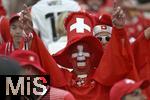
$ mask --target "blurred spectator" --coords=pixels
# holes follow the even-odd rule
[[[23,73],[21,74],[28,75],[38,75],[45,74],[45,72],[40,63],[39,58],[37,54],[31,51],[19,50],[17,50],[13,52],[10,56],[19,62],[24,69]],[[59,100],[57,99],[62,100],[75,100],[72,94],[67,91],[59,89],[53,87],[47,86],[47,90],[49,90],[45,92],[44,95],[38,96],[33,96],[31,97],[35,99],[34,100],[38,99],[39,100],[57,100],[55,99]]]
[[[149,86],[149,82],[145,80],[145,81],[136,82],[132,80],[128,79],[123,79],[125,80],[122,80],[116,83],[112,88],[110,92],[110,100],[148,100],[146,96],[142,93],[142,89],[143,90]]]
[[[31,51],[21,50],[17,50],[13,52],[12,52],[10,56],[20,63],[20,64],[24,69],[24,74],[30,75],[34,75],[43,74],[47,72],[41,67],[41,66],[39,58],[37,54]]]
[[[22,69],[19,64],[19,63],[14,60],[9,58],[5,56],[0,56],[0,66],[1,64],[0,69],[0,75],[20,75],[22,71]]]
[[[19,12],[24,9],[24,6],[23,5],[25,4],[29,6],[31,6],[40,0],[2,0],[3,2],[4,7],[6,10],[8,16],[10,17],[10,16]]]
[[[5,43],[3,43],[0,49],[0,53],[4,55],[8,55],[14,51],[14,50],[19,49],[23,49],[23,44],[21,47],[20,43],[21,45],[21,40],[23,36],[23,29],[20,24],[21,24],[19,20],[19,16],[20,17],[17,13],[16,15],[12,16],[9,22],[10,22],[10,28],[11,38],[12,36],[11,40]]]
[[[77,1],[80,7],[81,7],[81,11],[87,11],[89,8],[87,4],[86,5],[86,0],[74,0]]]
[[[138,2],[134,0],[132,1],[133,3],[133,1],[138,3],[134,4],[132,3],[128,0],[129,1],[125,3],[124,6],[125,7],[128,9],[132,10],[143,11],[150,11],[150,1],[146,0],[138,0]]]
[[[98,16],[103,14],[104,13],[111,13],[112,9],[113,1],[111,0],[82,0],[85,2],[80,4],[82,6],[80,7],[84,9],[85,7],[85,10],[93,14],[98,15]]]
[[[150,21],[150,20],[145,18],[144,18],[142,13],[136,10],[126,8],[126,7],[123,6],[125,5],[133,5],[137,6],[137,1],[135,0],[124,0],[119,2],[124,8],[126,12],[126,25],[125,27],[127,31],[130,42],[133,43],[143,30],[147,28],[150,24],[149,25]]]
[[[20,67],[19,63],[12,59],[5,56],[0,56],[0,72],[1,78],[1,83],[5,83],[3,82],[2,81],[6,81],[6,79],[3,80],[4,77],[5,79],[6,75],[21,75],[21,72],[24,70]],[[1,95],[3,94],[0,95],[1,100],[15,100],[13,99],[17,100],[16,99],[20,100],[22,97],[22,100],[25,100],[24,96],[19,97],[21,96],[14,96],[16,97],[12,96]],[[6,89],[6,86],[8,84],[7,81],[5,87],[3,87],[2,86],[4,86],[4,84],[1,84],[0,83],[1,87],[1,89],[5,89],[4,90]],[[1,91],[1,93],[5,91],[2,90]]]
[[[56,26],[55,28],[57,17],[58,19],[58,15],[63,12],[70,11],[70,12],[73,11],[79,11],[80,9],[79,5],[74,1],[70,0],[41,0],[33,6],[31,11],[33,22],[34,29],[35,29],[38,34],[39,32],[39,35],[43,41],[46,47],[48,48],[48,45],[54,41],[56,41],[58,37],[56,33]]]

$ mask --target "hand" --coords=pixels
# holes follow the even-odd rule
[[[123,10],[120,6],[117,6],[116,2],[114,2],[113,15],[112,21],[113,25],[114,26],[119,29],[123,28],[125,24],[126,16]]]
[[[150,39],[150,27],[146,29],[145,28],[144,34],[146,39]]]
[[[29,8],[25,5],[23,6],[26,8],[22,11],[19,19],[22,25],[25,32],[25,33],[29,33],[33,31],[33,25],[31,16],[30,12],[30,8]]]

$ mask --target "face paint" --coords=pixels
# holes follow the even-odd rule
[[[81,66],[86,66],[86,58],[90,57],[90,53],[86,52],[84,52],[84,50],[82,49],[84,49],[83,45],[78,45],[77,48],[78,52],[72,54],[72,58],[76,58],[77,64],[77,66],[81,67],[79,66],[83,67]]]
[[[105,32],[101,33],[97,35],[96,36],[97,40],[98,38],[99,40],[103,46],[104,47],[105,47],[111,38],[111,34],[107,33],[103,33]]]

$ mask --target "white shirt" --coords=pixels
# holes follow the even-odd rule
[[[50,53],[51,54],[55,54],[56,53],[65,47],[67,43],[67,38],[68,37],[64,36],[59,39],[59,40],[48,45],[48,49]]]
[[[32,7],[31,13],[33,22],[33,27],[38,30],[40,31],[40,35],[42,40],[47,48],[49,47],[47,46],[51,43],[57,38],[55,30],[55,23],[59,14],[63,12],[70,11],[78,11],[80,10],[80,6],[74,1],[70,0],[42,0],[40,1]],[[51,3],[54,2],[56,3]]]

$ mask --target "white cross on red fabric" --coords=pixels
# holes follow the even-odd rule
[[[72,24],[70,27],[70,31],[74,31],[72,30],[76,29],[76,32],[79,33],[84,33],[84,29],[90,32],[91,32],[91,27],[84,23],[84,18],[76,18],[76,23]]]

